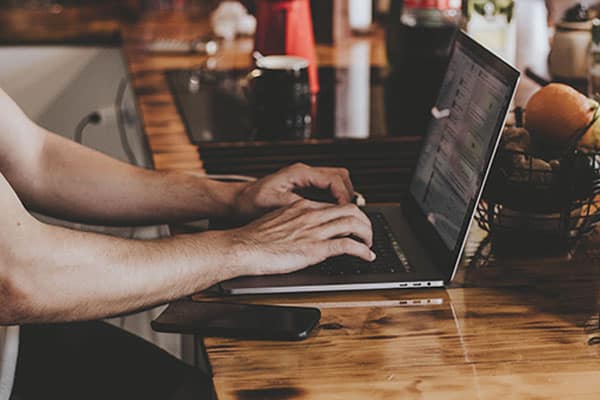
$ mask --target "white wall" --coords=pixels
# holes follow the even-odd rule
[[[0,86],[16,101],[29,117],[45,128],[69,138],[73,138],[75,127],[84,116],[99,109],[110,110],[104,113],[104,121],[97,126],[89,125],[85,130],[83,144],[125,161],[128,161],[119,138],[115,114],[109,112],[115,101],[118,88],[127,71],[120,49],[116,48],[45,46],[0,46]],[[161,310],[157,309],[114,320],[112,322],[151,341],[177,356],[181,356],[181,343],[179,335],[159,334],[151,330],[149,323]],[[158,237],[167,232],[160,227],[135,228],[111,228],[83,226],[41,217],[46,221],[79,229],[92,230],[125,237],[148,238]],[[130,126],[128,138],[138,164],[149,167],[149,156],[146,152],[140,130]],[[128,108],[135,108],[132,92],[128,89]]]
[[[37,121],[74,78],[80,74],[87,64],[96,57],[101,50],[92,48],[62,47],[46,47],[6,46],[0,48],[0,85],[26,112],[31,118]]]

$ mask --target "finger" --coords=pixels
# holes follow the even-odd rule
[[[315,210],[326,207],[328,205],[304,199],[297,195],[297,199],[292,203],[270,211],[257,221],[264,220],[276,220],[279,225],[304,214],[311,210]]]
[[[329,222],[314,228],[316,234],[319,239],[322,240],[330,239],[338,237],[346,237],[352,235],[363,241],[368,247],[372,247],[372,240],[373,236],[371,226],[352,216],[347,216]]]
[[[304,217],[312,212],[317,212],[323,209],[334,207],[333,205],[326,203],[322,203],[300,198],[301,199],[288,206],[283,208],[283,212],[281,217],[278,221],[278,223],[285,223],[297,218],[301,219],[303,224],[309,224],[309,219]]]
[[[366,245],[350,238],[341,238],[339,239],[335,239],[324,242],[325,250],[327,254],[327,258],[346,254],[360,258],[370,262],[375,260],[376,256]]]
[[[312,168],[302,164],[296,164],[290,168],[291,173],[290,178],[295,186],[304,187],[313,186],[322,189],[330,190],[333,196],[339,204],[348,204],[351,200],[354,193],[349,191],[343,179],[337,174],[328,173],[324,168]]]
[[[308,212],[332,206],[329,204],[325,204],[304,199],[301,197],[293,193],[289,193],[290,196],[286,198],[284,196],[280,197],[282,202],[291,202],[288,204],[283,204],[279,206],[275,205],[269,208],[272,208],[261,220],[270,221],[274,221],[279,224],[283,224]]]
[[[347,216],[353,216],[362,221],[370,227],[371,227],[371,222],[367,216],[354,204],[348,204],[341,206],[335,206],[325,207],[314,212],[307,216],[307,223],[311,223],[320,225],[328,222],[332,220]]]
[[[348,191],[351,195],[351,200],[354,196],[354,188],[350,178],[350,174],[348,170],[344,168],[337,168],[325,167],[323,169],[330,173],[340,176],[340,177],[344,183]]]
[[[311,185],[319,187],[323,189],[329,189],[334,198],[336,199],[338,204],[342,205],[347,204],[351,202],[353,196],[353,192],[349,191],[346,185],[343,180],[339,175],[322,173],[320,174],[316,174],[315,178],[322,179],[318,182],[312,182]]]
[[[328,203],[319,202],[302,198],[290,206],[296,208],[301,211],[306,212],[314,210],[319,210],[333,208],[338,206]]]

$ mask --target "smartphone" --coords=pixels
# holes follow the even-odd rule
[[[151,324],[154,330],[160,332],[194,334],[204,337],[217,337],[260,340],[300,340],[305,339],[320,320],[320,310],[315,308],[242,304],[236,303],[179,301],[170,304]]]

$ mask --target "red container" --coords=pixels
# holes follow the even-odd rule
[[[319,91],[319,87],[312,20],[309,0],[256,0],[256,6],[257,28],[255,38],[255,50],[264,55],[292,55],[302,57],[309,61],[309,76],[311,91],[314,95]]]

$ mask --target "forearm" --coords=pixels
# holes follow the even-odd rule
[[[209,232],[200,234],[154,241],[135,241],[64,229],[35,222],[24,228],[26,232],[21,238],[13,238],[13,250],[7,279],[2,286],[11,312],[3,315],[1,323],[10,324],[19,323],[50,322],[96,319],[132,311],[173,300],[193,293],[240,274],[240,270],[226,236],[221,232]]]
[[[11,182],[28,208],[65,219],[104,225],[126,225],[149,224],[180,221],[203,217],[231,215],[239,184],[226,183],[175,173],[161,173],[131,166],[47,132],[36,174],[37,178],[34,185],[16,182],[9,177]]]

